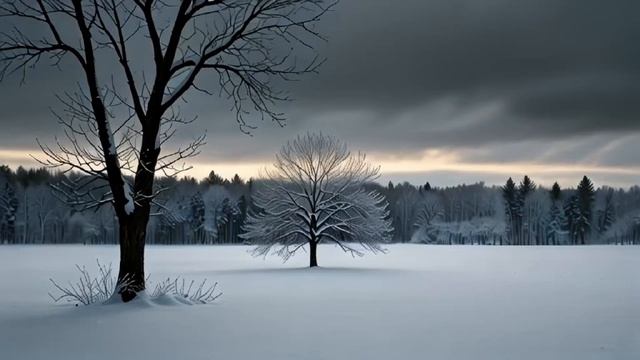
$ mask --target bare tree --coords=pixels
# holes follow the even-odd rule
[[[43,145],[47,165],[81,172],[90,176],[79,178],[78,183],[59,185],[59,192],[72,199],[85,199],[86,203],[77,203],[82,208],[112,203],[119,223],[120,254],[119,281],[127,277],[130,281],[118,287],[123,301],[129,301],[145,288],[144,261],[145,237],[153,200],[160,190],[154,188],[154,178],[157,172],[167,175],[174,175],[189,168],[183,165],[183,159],[196,155],[204,141],[201,137],[183,148],[161,155],[161,147],[173,134],[175,124],[185,123],[175,106],[191,89],[209,94],[215,89],[233,101],[241,129],[247,131],[245,116],[253,112],[282,124],[283,116],[273,109],[273,104],[287,97],[272,87],[273,78],[287,80],[297,75],[315,71],[321,62],[316,56],[307,61],[293,57],[293,46],[312,49],[312,39],[319,37],[313,26],[334,4],[323,0],[56,0],[5,0],[0,5],[0,18],[15,22],[12,30],[0,35],[0,76],[17,72],[23,75],[44,59],[56,66],[68,63],[67,58],[83,72],[80,90],[60,97],[67,111],[59,116],[67,139],[51,147]],[[151,48],[149,61],[138,61],[132,54],[137,48]],[[218,82],[213,88],[197,82],[207,72],[218,78]],[[110,58],[119,67],[114,71],[109,65]]]
[[[37,228],[39,232],[39,237],[38,241],[42,244],[46,243],[46,231],[48,223],[57,220],[60,210],[60,204],[58,200],[51,195],[51,193],[47,187],[39,184],[32,189],[32,212],[35,216],[37,223]],[[26,224],[26,226],[30,226],[33,224]]]
[[[310,257],[310,267],[317,266],[317,245],[322,242],[334,243],[347,253],[360,256],[367,250],[375,253],[384,251],[379,245],[390,240],[391,228],[387,203],[383,196],[374,191],[367,191],[364,186],[378,177],[379,169],[368,164],[363,153],[350,154],[345,143],[333,137],[320,134],[307,134],[287,143],[277,155],[273,170],[267,171],[266,178],[259,184],[260,188],[254,196],[254,203],[261,210],[249,215],[245,224],[246,233],[241,236],[258,245],[254,251],[255,255],[266,255],[275,247],[275,252],[286,260],[308,244]]]

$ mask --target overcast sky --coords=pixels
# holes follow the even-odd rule
[[[371,160],[382,165],[383,180],[446,185],[479,181],[502,184],[508,176],[519,177],[526,173],[544,185],[558,179],[563,186],[573,186],[586,173],[600,185],[627,186],[640,183],[640,1],[634,0],[609,2],[598,0],[343,0],[319,25],[329,42],[319,44],[318,50],[328,60],[318,73],[285,86],[294,100],[278,107],[287,114],[288,124],[283,128],[265,121],[249,136],[240,133],[228,102],[195,94],[181,108],[187,113],[199,114],[198,123],[180,132],[177,143],[207,130],[208,144],[201,155],[193,161],[195,176],[202,176],[212,169],[228,177],[237,172],[246,177],[255,175],[286,140],[307,130],[320,130],[348,141],[353,149],[367,152]],[[61,71],[45,68],[34,72],[21,88],[13,78],[0,85],[0,163],[30,165],[26,153],[36,153],[35,137],[47,140],[61,133],[49,109],[58,106],[54,96],[81,78],[73,69],[65,67]]]

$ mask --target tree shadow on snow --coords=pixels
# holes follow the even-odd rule
[[[362,267],[327,267],[319,266],[314,268],[306,267],[257,268],[228,269],[195,271],[189,273],[195,275],[203,275],[212,276],[216,274],[223,275],[243,274],[252,275],[272,275],[276,274],[281,275],[312,275],[329,274],[338,275],[342,274],[347,275],[370,274],[383,275],[387,274],[389,275],[403,273],[409,273],[412,271],[403,269]]]

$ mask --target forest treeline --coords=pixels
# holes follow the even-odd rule
[[[404,183],[382,185],[373,182],[367,186],[386,197],[393,226],[393,242],[405,243],[512,245],[640,244],[640,187],[635,186],[628,189],[616,189],[604,186],[596,188],[587,176],[571,187],[561,188],[557,183],[550,189],[538,186],[528,177],[518,180],[508,179],[504,186],[487,186],[481,183],[448,187],[432,187],[428,182],[420,186]],[[80,175],[64,175],[43,169],[27,169],[20,167],[14,171],[6,166],[0,166],[0,243],[7,244],[118,244],[118,223],[111,206],[80,208],[57,198],[51,187],[60,184],[72,185]],[[147,231],[147,244],[241,244],[242,227],[250,211],[255,211],[251,201],[257,184],[252,180],[244,180],[237,175],[227,180],[212,171],[207,178],[199,180],[189,177],[180,179],[160,178],[157,185],[162,191],[155,203]]]

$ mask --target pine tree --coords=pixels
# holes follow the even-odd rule
[[[536,189],[536,186],[534,182],[526,175],[525,175],[519,186],[518,190],[521,198],[525,198],[527,196]]]
[[[521,244],[523,243],[527,245],[531,244],[529,229],[532,220],[526,205],[526,200],[530,194],[534,192],[536,188],[535,184],[526,174],[518,187],[517,202],[517,212],[516,210],[517,217],[518,231],[517,233]]]
[[[559,245],[559,237],[562,231],[563,224],[565,223],[565,220],[559,204],[562,195],[560,186],[556,181],[549,192],[551,200],[551,206],[549,213],[547,225],[546,238],[546,245]]]
[[[565,222],[564,227],[568,232],[570,236],[571,241],[572,245],[577,243],[578,231],[581,216],[577,196],[574,195],[569,198],[565,204],[564,208],[565,216]]]
[[[236,173],[232,179],[231,184],[234,185],[244,185],[244,180],[237,174]]]
[[[547,225],[546,240],[546,245],[558,245],[560,242],[560,235],[562,231],[563,224],[565,223],[565,219],[561,210],[557,203],[553,203],[551,207],[549,214],[549,220]]]
[[[15,243],[16,218],[19,204],[18,198],[17,198],[14,187],[6,182],[4,192],[0,197],[0,206],[4,212],[1,225],[1,232],[2,242]]]
[[[561,189],[558,183],[556,182],[554,182],[554,183],[551,190],[550,191],[550,196],[553,203],[554,201],[554,203],[560,200],[561,196]]]
[[[516,241],[516,235],[518,231],[517,220],[518,207],[517,194],[516,186],[512,178],[509,178],[506,183],[501,189],[503,198],[505,202],[505,213],[507,221],[507,235],[511,244],[514,244]]]
[[[227,181],[219,175],[217,174],[213,171],[211,171],[208,176],[208,177],[204,179],[204,182],[208,185],[224,185]]]
[[[585,245],[585,238],[591,233],[592,227],[592,209],[595,198],[595,192],[593,184],[587,176],[584,176],[577,188],[577,199],[580,212],[582,218],[581,229],[579,235],[581,244]]]
[[[192,231],[192,242],[195,243],[204,241],[204,237],[205,233],[204,229],[205,219],[205,205],[201,194],[202,193],[198,192],[190,198],[190,212],[188,218],[188,222],[190,223]]]

